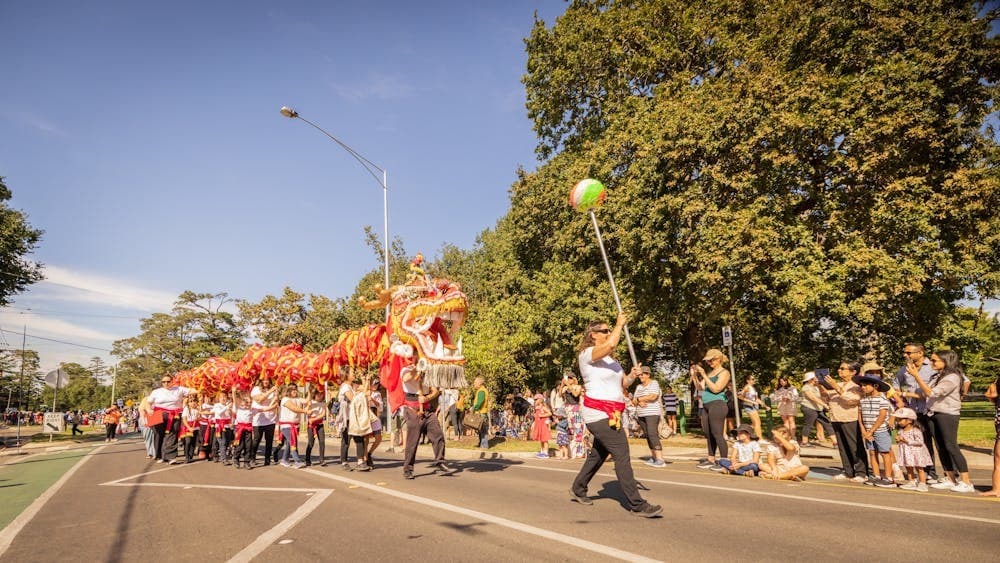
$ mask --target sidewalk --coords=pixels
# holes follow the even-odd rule
[[[447,457],[451,459],[473,460],[478,459],[535,459],[536,452],[519,452],[499,451],[450,447],[447,451]],[[802,449],[800,456],[808,465],[831,466],[840,467],[841,463],[837,449],[811,446]],[[664,458],[670,461],[699,461],[706,457],[708,447],[682,446],[671,446],[668,439],[663,447]],[[961,447],[970,468],[991,470],[993,466],[993,458],[991,453],[986,453],[965,447]],[[632,460],[642,460],[650,456],[646,448],[632,445],[631,450]],[[421,458],[432,456],[430,445],[422,445],[417,448]],[[401,448],[396,449],[401,453]]]

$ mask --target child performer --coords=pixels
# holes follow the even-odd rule
[[[932,464],[932,459],[928,449],[924,442],[923,432],[917,420],[916,412],[909,408],[904,407],[897,410],[894,414],[897,426],[897,440],[899,451],[899,463],[905,467],[907,483],[900,485],[900,489],[927,492],[926,474],[924,468]]]
[[[297,450],[297,436],[299,431],[300,415],[308,414],[308,410],[301,405],[297,397],[298,391],[296,385],[289,385],[285,391],[284,396],[281,400],[278,422],[283,444],[280,463],[285,467],[301,468],[304,466],[300,460]],[[293,459],[294,465],[289,464],[289,455]]]
[[[228,394],[223,392],[219,392],[212,407],[212,422],[215,434],[214,447],[212,457],[215,462],[221,462],[227,465],[231,463],[228,459],[228,450],[231,439],[232,431],[233,405]]]
[[[201,417],[201,402],[197,396],[191,394],[186,400],[182,415],[182,427],[180,435],[182,440],[186,463],[192,463],[198,437],[199,428],[199,424]],[[177,464],[181,463],[178,456],[171,464]]]
[[[234,465],[237,470],[241,468],[241,458],[243,458],[245,467],[251,470],[252,464],[253,428],[252,426],[253,412],[251,398],[245,393],[238,394],[234,389],[233,393],[236,405],[235,412],[234,448],[233,453]]]
[[[328,413],[328,409],[325,400],[325,391],[323,387],[317,387],[312,390],[312,396],[309,406],[309,412],[307,416],[307,427],[308,437],[307,446],[305,452],[305,466],[311,466],[311,454],[314,443],[318,443],[319,463],[321,467],[326,465],[325,454],[325,442],[324,423]]]
[[[198,447],[198,459],[207,459],[211,458],[211,452],[214,435],[214,426],[212,423],[212,414],[213,404],[208,393],[206,391],[202,396],[200,411],[201,416],[199,420],[199,432],[200,444]]]
[[[373,414],[371,423],[372,433],[364,438],[365,442],[365,463],[369,468],[374,469],[374,465],[372,455],[383,440],[383,433],[381,420],[381,416],[383,412],[383,401],[379,389],[380,380],[374,376],[369,383],[366,393],[369,407]]]

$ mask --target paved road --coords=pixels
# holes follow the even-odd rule
[[[1000,544],[1000,501],[950,493],[914,493],[813,480],[798,484],[729,477],[694,469],[694,462],[676,462],[663,469],[635,466],[648,499],[665,507],[665,517],[649,520],[632,517],[622,508],[610,463],[592,483],[593,507],[568,502],[568,487],[579,466],[574,462],[490,459],[457,460],[458,473],[448,476],[434,474],[425,463],[418,464],[416,480],[404,481],[397,455],[384,453],[375,472],[347,472],[336,465],[297,470],[275,466],[247,471],[205,462],[167,467],[148,462],[139,441],[127,440],[95,449],[13,539],[0,561],[123,560],[225,561],[254,559],[261,561],[369,560],[484,561],[605,561],[611,558],[627,559],[846,560],[993,561]],[[988,482],[983,472],[974,476],[977,482]]]

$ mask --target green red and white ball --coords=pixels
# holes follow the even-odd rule
[[[588,211],[592,208],[600,205],[606,199],[606,187],[599,181],[594,179],[588,178],[577,183],[572,189],[570,193],[570,204],[576,210],[582,212]]]

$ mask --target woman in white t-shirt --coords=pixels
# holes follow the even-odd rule
[[[589,483],[599,470],[610,453],[614,462],[616,475],[632,514],[644,517],[653,517],[662,514],[662,508],[657,505],[651,505],[640,496],[631,465],[628,441],[622,428],[621,417],[626,405],[623,390],[631,385],[640,371],[639,366],[635,366],[627,377],[622,367],[611,355],[619,343],[627,318],[624,313],[619,313],[614,329],[609,329],[607,323],[593,322],[586,327],[579,349],[578,360],[585,390],[581,413],[587,428],[593,436],[594,443],[570,490],[571,500],[586,505],[594,504],[586,494]]]

